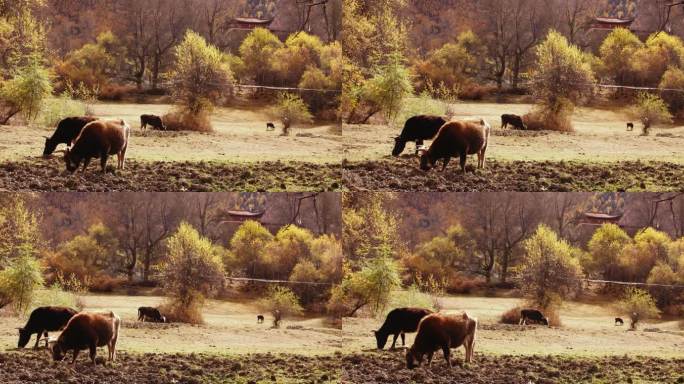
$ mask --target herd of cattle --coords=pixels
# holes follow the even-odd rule
[[[100,158],[101,170],[104,174],[109,155],[117,155],[117,169],[124,169],[126,152],[128,147],[131,127],[123,120],[100,120],[93,117],[83,116],[81,117],[68,117],[59,122],[55,131],[51,137],[46,137],[43,156],[47,157],[54,153],[58,144],[66,144],[67,148],[63,151],[67,171],[74,172],[82,163],[84,172],[92,158]],[[141,129],[145,129],[148,125],[154,128],[167,130],[160,116],[150,115],[141,115]]]
[[[108,361],[115,361],[116,344],[120,333],[121,319],[113,312],[96,313],[86,312],[79,312],[72,308],[56,306],[38,307],[32,311],[25,326],[18,329],[19,333],[18,348],[24,348],[30,340],[33,334],[37,334],[34,349],[38,347],[41,340],[45,341],[48,350],[55,361],[62,361],[65,357],[67,352],[73,351],[72,365],[74,364],[78,355],[81,350],[89,350],[92,363],[96,364],[96,351],[98,347],[108,346]],[[151,322],[166,323],[167,319],[156,307],[138,307],[138,322]],[[57,339],[50,339],[48,332],[62,331]],[[275,311],[274,327],[280,320],[280,311]],[[256,320],[259,324],[264,322],[264,315],[258,315]]]

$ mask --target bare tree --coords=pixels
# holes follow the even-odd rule
[[[513,61],[512,66],[513,88],[517,89],[519,85],[520,74],[526,58],[530,50],[536,46],[543,37],[544,32],[548,29],[548,24],[544,21],[548,18],[548,14],[543,10],[548,10],[548,0],[514,0],[514,13],[511,15],[513,27],[513,44],[512,51]]]
[[[487,35],[489,40],[488,47],[490,51],[490,56],[494,63],[492,71],[493,78],[496,81],[499,92],[503,86],[504,75],[509,66],[508,59],[513,49],[513,43],[515,39],[515,34],[509,24],[511,15],[515,14],[514,3],[515,0],[485,0],[483,6],[483,16],[486,20],[486,24],[488,27]]]
[[[151,76],[153,89],[157,88],[159,79],[159,75],[165,58],[172,47],[175,46],[182,37],[185,30],[189,25],[187,21],[186,15],[190,14],[190,4],[188,0],[154,0],[151,14],[152,36],[152,61]]]

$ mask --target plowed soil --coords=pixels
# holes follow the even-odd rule
[[[339,383],[341,373],[341,358],[336,356],[310,356],[267,354],[257,354],[226,356],[195,354],[133,354],[119,353],[115,362],[104,362],[103,356],[107,356],[106,349],[100,348],[98,352],[97,365],[93,367],[86,353],[82,352],[73,368],[69,365],[71,354],[68,361],[54,362],[49,358],[44,350],[25,350],[0,354],[0,383],[6,384],[23,383],[95,383],[102,384],[115,383],[138,384],[177,383],[239,383]]]
[[[115,171],[111,165],[116,163],[116,157],[110,158],[107,174],[101,174],[99,161],[93,161],[85,172],[67,173],[63,161],[54,157],[50,159],[35,159],[16,162],[12,161],[0,163],[0,191],[172,191],[333,191],[341,189],[341,168],[339,164],[319,164],[303,162],[288,162],[270,161],[250,163],[193,162],[151,162],[127,161],[125,170]]]
[[[462,174],[457,159],[452,159],[445,172],[441,172],[442,162],[438,162],[438,167],[428,172],[421,171],[416,157],[405,155],[397,159],[379,160],[375,161],[343,162],[343,176],[345,188],[352,190],[412,191],[461,191],[465,192],[486,191],[555,191],[559,192],[578,191],[661,191],[684,190],[684,165],[665,162],[647,162],[631,161],[604,163],[584,163],[568,161],[488,161],[485,169],[475,170],[476,158],[469,158],[466,175]]]
[[[406,369],[403,352],[374,352],[345,356],[343,360],[343,383],[424,383],[439,384],[444,383],[497,384],[604,383],[684,383],[684,359],[664,359],[648,357],[629,357],[575,358],[551,356],[515,356],[507,355],[499,356],[475,354],[475,362],[468,364],[462,364],[463,353],[461,347],[460,351],[452,353],[453,368],[448,368],[441,352],[435,353],[431,368],[427,364],[412,370]]]

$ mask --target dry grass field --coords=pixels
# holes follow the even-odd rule
[[[684,362],[684,332],[675,321],[651,322],[642,325],[639,331],[627,331],[628,326],[615,326],[613,322],[615,315],[608,303],[567,303],[560,312],[563,325],[558,327],[504,325],[498,323],[499,316],[505,311],[521,303],[516,298],[446,297],[441,299],[443,312],[459,314],[464,310],[471,316],[477,317],[479,322],[474,362],[463,365],[463,348],[454,351],[452,358],[457,366],[447,371],[441,351],[436,353],[431,368],[422,367],[412,371],[405,368],[404,351],[399,340],[397,350],[376,350],[372,331],[381,326],[385,318],[348,318],[343,321],[344,376],[350,382],[374,382],[449,383],[453,382],[488,383],[684,383],[684,372],[680,368]],[[415,334],[407,334],[406,339],[407,348],[412,344]]]

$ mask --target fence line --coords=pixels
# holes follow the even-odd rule
[[[649,283],[630,282],[618,281],[603,280],[597,279],[591,279],[581,278],[580,281],[584,281],[592,283],[597,283],[610,284],[632,286],[660,287],[684,289],[684,285],[663,284]]]
[[[341,90],[321,89],[308,88],[286,87],[266,86],[252,85],[247,85],[239,84],[233,86],[237,88],[258,89],[276,90],[291,91],[311,91],[320,92],[337,93],[341,93]]]
[[[329,286],[333,283],[316,282],[298,281],[280,280],[260,279],[255,278],[233,277],[225,277],[226,280],[237,281],[243,281],[247,282],[251,281],[258,282],[270,283],[287,284],[292,284],[313,285],[320,285]]]

